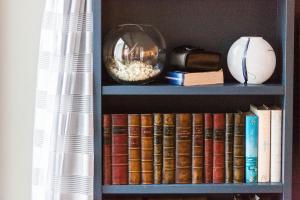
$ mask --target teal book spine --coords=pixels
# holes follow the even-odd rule
[[[245,164],[245,173],[246,183],[256,183],[257,181],[258,168],[257,164],[258,152],[258,117],[255,115],[251,113],[252,114],[247,114],[246,118],[246,122],[245,145],[246,143],[245,150],[246,161]]]

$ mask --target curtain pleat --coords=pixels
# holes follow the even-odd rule
[[[41,33],[40,51],[38,63],[38,74],[37,81],[33,152],[32,193],[32,200],[93,200],[94,156],[93,99],[93,23],[92,0],[46,0],[45,8]]]

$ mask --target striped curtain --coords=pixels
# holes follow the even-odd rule
[[[32,193],[32,200],[93,200],[94,155],[94,150],[93,141],[94,137],[93,114],[93,23],[92,0],[46,0],[45,8],[42,26],[37,83],[34,133],[33,156]]]

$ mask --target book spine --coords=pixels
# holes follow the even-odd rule
[[[163,172],[162,183],[165,184],[170,184],[175,183],[175,130],[176,123],[175,118],[175,114],[164,114],[163,117]]]
[[[225,181],[225,130],[225,115],[223,114],[218,113],[213,115],[213,143],[213,183],[224,183]]]
[[[281,148],[282,128],[282,111],[280,110],[272,110],[271,113],[271,178],[270,176],[271,182],[280,182],[281,180]]]
[[[112,114],[112,184],[117,185],[128,184],[128,116],[125,114]]]
[[[106,185],[111,185],[112,183],[112,145],[112,138],[111,119],[111,115],[107,114],[104,114],[103,117],[103,167],[103,184]]]
[[[247,115],[246,118],[246,131],[245,135],[246,147],[245,146],[246,166],[245,173],[246,183],[256,183],[257,181],[257,166],[258,146],[258,117],[255,115]]]
[[[153,119],[154,117],[154,184],[161,184],[162,178],[162,163],[163,147],[163,143],[162,145],[163,139],[163,115],[158,113],[155,113]]]
[[[245,124],[245,117],[243,113],[236,113],[235,116],[234,135],[234,143],[233,172],[233,182],[236,183],[244,183],[244,178],[245,172],[244,174],[245,168],[245,130],[244,132]]]
[[[128,179],[129,184],[140,184],[141,180],[141,142],[140,121],[140,115],[138,114],[129,114],[128,117],[128,132],[129,136],[128,140],[129,146],[128,144],[129,168],[129,181]]]
[[[153,184],[153,133],[153,118],[152,114],[142,114],[141,117],[141,153],[142,163],[141,161],[142,167],[142,178],[141,183],[144,184]]]
[[[181,114],[177,114],[176,117],[176,183],[179,184],[187,184],[192,182],[192,176],[191,172],[192,162],[192,115],[190,114],[185,113]]]
[[[260,182],[265,183],[270,182],[270,174],[271,162],[270,158],[271,156],[270,149],[271,135],[270,137],[271,127],[271,114],[270,110],[257,108],[256,106],[251,106],[251,111],[255,113],[258,117],[258,182]]]
[[[233,140],[234,122],[234,114],[232,113],[226,113],[225,132],[225,183],[233,183]]]
[[[204,118],[205,116],[205,140],[204,144],[205,148],[205,154],[204,158],[205,162],[205,183],[212,183],[213,181],[213,126],[213,121],[212,114],[210,113],[205,113]]]
[[[199,184],[204,182],[204,132],[204,118],[203,114],[193,114],[193,125],[192,134],[193,132],[192,139],[192,183],[195,184]]]

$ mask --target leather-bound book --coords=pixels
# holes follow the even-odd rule
[[[204,181],[204,115],[202,114],[193,114],[192,141],[192,183],[195,184],[203,183]]]
[[[224,183],[225,181],[225,115],[220,113],[217,113],[213,115],[213,135],[213,183]]]
[[[226,113],[225,132],[225,183],[233,183],[233,140],[234,122],[234,114],[232,113]]]
[[[212,114],[210,113],[205,113],[204,118],[205,116],[205,141],[204,139],[205,154],[204,158],[205,162],[205,183],[212,183],[213,181],[213,121]]]
[[[128,166],[129,164],[129,170],[128,175],[129,173],[128,182],[130,184],[140,184],[141,180],[141,134],[140,129],[141,131],[140,122],[140,115],[138,114],[129,114],[128,117],[128,136],[129,134],[128,143],[128,153],[129,161]]]
[[[192,182],[192,175],[191,171],[192,163],[192,115],[187,113],[183,113],[181,114],[177,114],[176,117],[176,183],[179,184],[188,184]]]
[[[163,143],[162,145],[163,139],[163,115],[159,113],[155,113],[154,115],[153,113],[154,127],[154,170],[154,184],[161,184],[162,178],[162,169]]]
[[[144,184],[153,184],[154,180],[153,175],[153,115],[151,114],[141,114],[141,156],[142,178],[141,183]]]
[[[112,114],[112,184],[117,185],[128,184],[128,118],[127,114]]]
[[[111,144],[112,146],[111,140],[112,142],[111,121],[111,115],[107,114],[104,114],[103,117],[103,184],[106,185],[111,185],[112,183],[112,168],[111,164],[112,156],[112,149]]]
[[[171,184],[175,183],[175,136],[176,128],[175,114],[164,114],[163,117],[163,170],[162,183],[165,184]]]
[[[244,183],[245,171],[245,115],[240,112],[235,114],[234,133],[234,144],[233,171],[233,182],[236,183]]]

